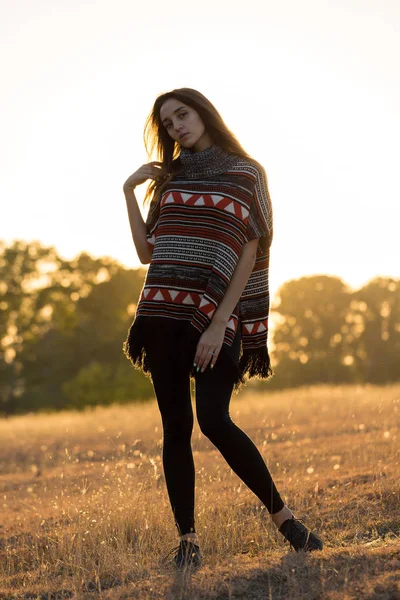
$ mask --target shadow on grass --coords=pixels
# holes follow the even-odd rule
[[[150,569],[147,577],[138,578],[128,574],[119,579],[114,577],[103,577],[96,582],[89,578],[83,583],[77,598],[100,598],[114,587],[117,598],[145,600],[162,598],[166,600],[302,600],[400,600],[400,545],[396,540],[386,544],[382,539],[381,545],[370,547],[360,544],[339,548],[325,548],[322,552],[304,553],[288,552],[282,556],[279,552],[271,552],[267,554],[237,555],[226,561],[212,555],[205,556],[201,569],[177,570],[171,567]],[[13,600],[17,597],[23,600],[62,600],[76,596],[71,590],[56,588],[38,593],[25,592],[19,595],[0,596],[3,600]]]
[[[211,571],[206,576],[194,577],[188,572],[184,574],[175,574],[174,579],[164,597],[169,600],[200,600],[211,599],[226,600],[230,599],[255,600],[263,599],[280,600],[324,600],[328,599],[400,600],[400,546],[383,547],[369,551],[363,547],[357,546],[350,549],[328,549],[321,552],[307,553],[289,553],[280,558],[272,557],[274,564],[263,568],[258,557],[253,558],[259,565],[255,568],[243,568],[242,574],[236,574],[225,568],[223,574],[220,568]]]

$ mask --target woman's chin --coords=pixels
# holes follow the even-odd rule
[[[181,145],[179,146],[183,147],[188,150],[193,150],[193,148],[194,144],[192,143],[185,144],[184,142],[179,144]]]

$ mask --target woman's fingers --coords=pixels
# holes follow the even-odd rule
[[[209,361],[206,366],[206,369],[209,364],[210,368],[213,368],[217,360],[219,354],[219,350],[216,349],[213,355],[209,354]]]
[[[200,362],[202,354],[203,347],[198,344],[196,349],[196,353],[194,359],[194,366],[196,367],[200,367]]]
[[[132,189],[138,185],[144,183],[147,179],[151,178],[156,180],[162,176],[169,175],[166,169],[162,166],[163,163],[159,161],[152,161],[144,164],[128,178],[124,184],[124,189]],[[161,165],[160,167],[155,165]]]
[[[223,344],[225,328],[218,325],[211,324],[202,334],[198,342],[194,359],[194,366],[197,367],[197,372],[204,372],[206,368],[210,365],[214,366],[217,360]]]
[[[153,166],[150,167],[152,176],[155,178],[168,174],[165,168],[161,168]],[[163,163],[158,163],[161,164]]]
[[[198,346],[194,360],[194,364],[198,367],[198,371],[204,372],[209,365],[213,367],[217,360],[220,351],[220,347],[215,349],[204,347],[200,347]]]
[[[199,361],[200,362],[196,363],[199,371],[203,372],[208,365],[209,359],[211,356],[211,354],[207,354],[207,353],[212,351],[207,349],[208,348],[203,348],[203,349],[200,355]]]
[[[158,161],[153,161],[147,164],[150,165],[153,170],[161,171],[165,171],[165,168],[163,167],[163,163]],[[158,166],[155,165],[157,165],[161,166],[161,170]]]

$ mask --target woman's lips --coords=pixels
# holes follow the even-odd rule
[[[186,136],[190,134],[188,132],[184,134],[179,138],[182,139]]]

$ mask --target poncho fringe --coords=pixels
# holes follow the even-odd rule
[[[256,350],[243,349],[237,365],[231,358],[223,345],[216,362],[223,363],[224,370],[234,383],[233,391],[237,393],[249,378],[267,379],[274,374],[270,361],[269,354],[266,345]],[[161,332],[160,323],[157,319],[153,332],[150,321],[139,318],[133,322],[129,329],[127,337],[123,344],[123,351],[125,355],[135,368],[143,372],[145,376],[151,379],[151,373],[147,354],[144,345],[144,340],[153,333],[159,336]],[[197,346],[201,333],[188,322],[181,335],[175,338],[171,344],[168,351],[174,351],[177,357],[177,363],[194,381],[197,371],[193,364]],[[167,326],[162,333],[165,340],[172,333]]]
[[[174,257],[170,246],[185,233],[187,240],[192,233],[197,243],[201,240],[203,254],[214,251],[214,240],[206,236],[217,215],[221,220],[221,228],[215,227],[216,238],[223,248],[223,253],[215,255],[215,262],[210,271],[205,289],[195,289],[196,305],[190,321],[185,315],[183,325],[179,326],[180,336],[171,336],[171,348],[190,377],[194,377],[196,371],[193,361],[200,336],[211,322],[213,309],[221,303],[237,263],[238,245],[259,238],[255,265],[240,299],[240,309],[235,306],[234,315],[241,321],[241,354],[237,365],[229,355],[226,334],[217,361],[224,362],[234,381],[235,391],[250,378],[267,379],[274,375],[267,346],[269,305],[269,256],[273,233],[272,207],[265,170],[257,161],[231,155],[214,144],[202,151],[196,153],[182,147],[180,156],[182,168],[178,175],[168,183],[160,201],[151,206],[146,221],[148,234],[147,241],[154,249],[153,257],[139,302],[137,313],[123,345],[123,351],[133,365],[151,377],[145,346],[146,336],[152,336],[151,315],[157,315],[160,306],[160,312],[172,311],[167,321],[175,321],[179,316],[178,307],[174,303],[175,295],[182,290],[182,279],[189,281],[188,289],[195,287],[194,280],[197,264],[188,246],[180,245],[178,259]],[[175,279],[176,264],[180,264],[183,275]],[[164,263],[164,256],[173,257],[171,263]],[[156,248],[157,231],[162,231]],[[220,278],[220,273],[225,273],[225,278]],[[165,294],[165,305],[161,302]],[[214,184],[216,192],[211,191]],[[179,217],[174,218],[177,210]]]

